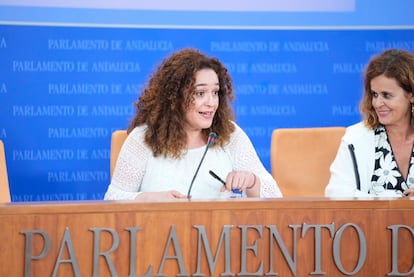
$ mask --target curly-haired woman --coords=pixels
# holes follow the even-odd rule
[[[110,184],[105,195],[106,200],[139,200],[156,201],[175,198],[214,199],[229,197],[233,189],[238,189],[250,197],[281,197],[282,195],[274,179],[264,167],[246,133],[235,123],[231,104],[234,97],[231,78],[226,68],[217,58],[211,58],[195,49],[183,49],[172,54],[163,61],[151,77],[148,84],[135,104],[136,113],[128,128],[128,136],[121,149]],[[214,173],[222,180],[213,177]]]

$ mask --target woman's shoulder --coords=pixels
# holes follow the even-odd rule
[[[234,129],[234,130],[231,135],[231,137],[243,136],[247,136],[246,132],[234,121],[231,121],[231,122],[235,128]]]
[[[243,145],[251,141],[247,134],[243,129],[243,128],[233,121],[230,122],[234,125],[234,131],[231,133],[230,138],[227,144],[226,143],[227,147],[236,147],[236,148],[240,147],[241,143]]]
[[[370,136],[374,136],[374,131],[366,126],[363,121],[360,122],[356,123],[347,127],[346,130],[344,137],[345,140],[351,140],[349,141],[356,140],[361,138],[365,138]]]
[[[147,129],[146,125],[140,125],[135,127],[130,131],[129,135],[131,135],[135,137],[143,137],[145,135],[146,127]]]
[[[146,125],[141,125],[136,127],[135,127],[130,131],[128,135],[127,140],[137,145],[142,145],[142,147],[147,148],[149,147],[145,144],[145,134],[147,127]]]
[[[365,122],[361,121],[347,127],[347,131],[358,132],[368,132],[373,131],[367,127],[364,123]]]

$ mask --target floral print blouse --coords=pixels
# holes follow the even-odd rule
[[[387,190],[396,190],[398,194],[403,195],[403,191],[411,187],[414,187],[414,171],[413,173],[414,153],[412,149],[412,151],[407,179],[405,181],[402,175],[395,160],[387,134],[384,126],[380,126],[375,131],[375,162],[374,171],[371,180],[371,189],[369,193],[378,194]]]

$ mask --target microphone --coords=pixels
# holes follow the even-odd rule
[[[211,145],[214,144],[214,143],[217,138],[217,137],[216,133],[212,132],[211,132],[208,137],[208,139],[206,147],[202,157],[193,177],[187,194],[187,198],[190,198],[191,196],[191,190],[196,177],[207,152]]]
[[[356,159],[354,145],[352,144],[348,144],[348,148],[350,152],[353,164],[353,166],[355,177],[356,182],[357,190],[360,190],[360,177],[358,171],[358,167]]]

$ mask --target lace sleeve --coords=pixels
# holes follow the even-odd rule
[[[236,129],[232,135],[228,147],[232,157],[234,165],[234,170],[238,171],[242,170],[251,171],[256,174],[257,177],[259,177],[261,185],[260,193],[260,197],[267,198],[282,197],[282,194],[276,182],[273,177],[266,169],[263,165],[258,156],[251,141],[245,132],[235,123]]]
[[[141,126],[136,128],[129,134],[121,148],[115,167],[110,185],[109,185],[104,197],[105,200],[133,200],[139,193],[140,188],[145,172],[146,166],[148,159],[151,154],[151,150],[144,144],[144,136],[145,128]]]

